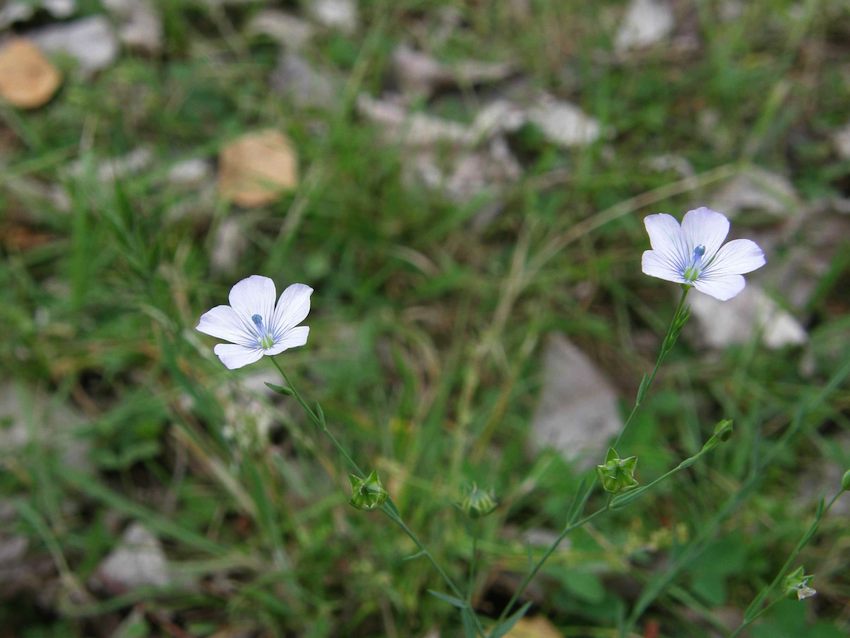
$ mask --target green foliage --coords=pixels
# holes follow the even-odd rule
[[[576,498],[589,485],[583,472],[551,452],[532,454],[526,439],[542,381],[538,356],[547,333],[564,331],[609,374],[626,407],[638,392],[644,402],[616,450],[639,459],[641,488],[698,454],[720,419],[735,418],[733,437],[646,493],[631,489],[632,500],[570,534],[494,636],[506,634],[531,605],[567,632],[579,625],[610,628],[661,617],[665,635],[708,635],[724,607],[743,610],[775,575],[808,525],[814,505],[802,495],[822,463],[850,464],[833,441],[850,429],[844,364],[848,359],[847,249],[824,266],[807,307],[794,311],[811,318],[807,349],[766,349],[755,342],[708,354],[684,331],[646,396],[641,390],[674,306],[667,289],[639,274],[643,213],[680,210],[711,197],[718,183],[704,172],[749,162],[788,173],[806,203],[845,198],[850,165],[837,157],[830,137],[847,119],[846,38],[850,17],[841,2],[751,2],[737,20],[724,20],[713,3],[699,3],[676,42],[699,42],[699,55],[664,46],[625,57],[612,53],[612,29],[624,3],[531,2],[529,15],[518,19],[504,3],[442,2],[464,25],[441,40],[413,27],[419,15],[438,21],[432,2],[362,2],[363,31],[350,37],[322,31],[304,53],[349,81],[331,109],[301,110],[267,88],[277,51],[239,31],[260,3],[214,13],[208,2],[157,0],[165,27],[165,49],[159,58],[123,53],[114,66],[89,79],[68,72],[60,95],[39,111],[21,112],[0,105],[0,325],[0,364],[7,380],[43,389],[85,415],[73,437],[89,446],[88,470],[69,467],[47,441],[0,447],[0,495],[2,536],[26,536],[28,586],[0,598],[0,626],[11,635],[76,637],[129,619],[120,636],[161,635],[163,618],[176,618],[191,636],[244,625],[266,635],[422,636],[437,626],[449,637],[470,630],[469,605],[495,620],[517,580],[542,552],[524,533],[557,534],[575,512],[605,507],[604,495]],[[523,126],[508,142],[528,171],[504,196],[491,223],[482,223],[480,202],[461,205],[405,179],[406,151],[377,143],[382,131],[362,120],[350,103],[362,89],[377,93],[385,85],[395,44],[412,37],[442,60],[484,59],[514,62],[528,83],[579,103],[608,127],[604,141],[585,149],[556,149],[535,126]],[[192,331],[201,312],[224,300],[233,281],[254,272],[315,286],[309,345],[280,358],[299,388],[346,445],[374,467],[407,521],[458,583],[469,578],[472,550],[467,524],[478,526],[480,560],[472,603],[447,592],[420,549],[389,520],[351,510],[339,455],[295,407],[295,399],[267,365],[229,374],[211,355],[211,341]],[[303,183],[278,203],[253,211],[226,208],[200,187],[184,189],[168,182],[169,169],[185,158],[213,159],[227,138],[267,125],[285,129],[298,149]],[[780,601],[747,629],[756,637],[848,635],[842,608],[849,587],[843,520],[828,515],[799,560],[819,576],[815,601]],[[198,587],[123,593],[95,590],[92,578],[128,523],[139,520],[161,540],[172,565]],[[489,516],[469,522],[455,504],[464,484],[492,485],[500,504]],[[467,122],[487,96],[470,90],[421,102],[418,107]],[[140,147],[151,148],[154,163],[111,184],[98,180],[98,166]],[[223,221],[236,221],[246,246],[232,272],[211,267]],[[693,181],[647,163],[655,155],[679,155],[695,170]],[[741,213],[741,230],[783,227],[790,234],[798,221]],[[55,594],[59,612],[47,618],[38,601]],[[769,268],[796,264],[778,250]],[[85,15],[101,11],[99,1],[78,2]]]

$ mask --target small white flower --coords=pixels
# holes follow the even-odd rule
[[[723,214],[702,206],[686,213],[680,226],[675,218],[667,214],[652,214],[643,219],[653,248],[642,253],[642,271],[647,275],[691,286],[702,292],[722,301],[735,297],[745,286],[744,275],[766,264],[763,251],[752,240],[738,239],[723,244],[729,231],[729,221]]]
[[[234,284],[229,295],[230,306],[218,305],[202,315],[196,328],[200,332],[232,342],[215,346],[214,352],[228,369],[236,369],[257,361],[264,355],[275,355],[290,348],[304,345],[308,339],[309,326],[298,326],[306,317],[310,309],[310,297],[313,291],[311,287],[298,283],[290,285],[283,292],[275,305],[276,289],[273,281],[265,276],[253,275]]]

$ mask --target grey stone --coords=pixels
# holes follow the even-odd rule
[[[251,35],[265,35],[273,39],[286,48],[292,50],[298,50],[304,48],[313,36],[315,29],[311,24],[297,17],[279,10],[267,9],[259,12],[251,18],[246,27],[247,33]]]
[[[746,343],[758,336],[767,348],[775,349],[791,345],[801,345],[807,342],[808,336],[805,330],[795,317],[781,308],[758,284],[749,282],[746,287],[739,295],[728,301],[721,301],[697,292],[692,293],[689,298],[692,316],[699,325],[699,330],[694,333],[697,339],[712,348],[720,349],[732,344]]]
[[[579,467],[585,469],[602,462],[609,442],[621,429],[622,421],[618,407],[617,394],[609,381],[586,355],[561,334],[555,333],[548,338],[543,357],[544,385],[532,423],[531,438],[532,446],[537,450],[550,446],[558,450],[565,459],[575,462]]]
[[[42,50],[49,54],[65,54],[75,59],[83,73],[88,75],[109,67],[118,56],[118,41],[109,22],[104,16],[97,15],[66,23],[50,26],[32,31],[27,34]]]
[[[628,8],[615,38],[615,50],[619,52],[651,46],[670,35],[674,27],[674,17],[670,6],[664,0],[632,0]]]
[[[163,549],[158,539],[140,523],[133,522],[125,531],[118,546],[105,558],[96,571],[96,578],[111,591],[126,591],[145,586],[154,586],[163,587],[172,583],[169,566]]]
[[[89,446],[87,441],[78,436],[85,419],[67,403],[49,397],[38,391],[16,383],[6,383],[0,387],[0,451],[7,453],[15,453],[32,444],[59,455],[65,465],[76,470],[88,471],[91,467],[88,457]]]
[[[273,71],[270,82],[274,91],[289,98],[299,108],[330,108],[336,100],[338,95],[337,85],[331,77],[318,71],[305,59],[294,53],[286,52],[280,56],[276,69]]]

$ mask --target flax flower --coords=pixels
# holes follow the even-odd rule
[[[753,241],[746,239],[736,239],[724,244],[730,225],[726,216],[708,208],[702,207],[686,212],[681,224],[669,214],[655,214],[647,216],[644,221],[649,236],[652,249],[644,252],[642,259],[642,271],[647,275],[690,286],[721,301],[731,299],[741,292],[745,286],[744,275],[766,264],[763,252]]]
[[[228,369],[237,369],[256,361],[265,355],[273,356],[290,348],[304,345],[308,339],[309,326],[298,326],[306,317],[310,309],[310,297],[313,291],[311,287],[298,283],[291,285],[285,289],[275,305],[276,291],[274,282],[268,277],[253,275],[234,284],[229,295],[230,305],[218,305],[202,315],[196,329],[206,334],[232,343],[215,345],[214,352]]]

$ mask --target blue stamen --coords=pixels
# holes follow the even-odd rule
[[[258,330],[258,345],[264,349],[270,349],[274,344],[274,338],[267,330],[263,324],[262,316],[258,314],[254,314],[251,318]]]
[[[689,266],[684,269],[683,276],[687,282],[694,282],[699,276],[701,271],[702,259],[706,250],[704,245],[700,244],[695,247],[693,251],[692,260]]]

